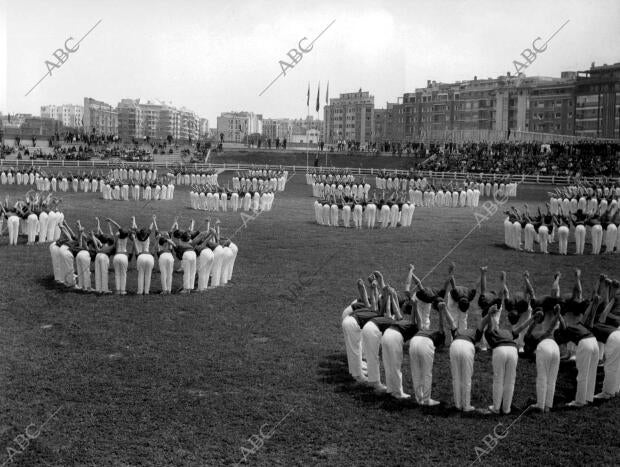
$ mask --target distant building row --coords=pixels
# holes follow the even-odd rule
[[[169,136],[176,140],[196,140],[201,136],[209,135],[208,119],[200,118],[193,112],[184,108],[179,109],[166,103],[141,103],[139,99],[122,99],[116,108],[107,103],[84,97],[84,106],[68,104],[41,106],[41,117],[36,117],[29,114],[15,114],[3,117],[2,121],[5,132],[13,134],[48,136],[67,131],[83,131],[88,134],[117,136],[124,141],[139,139],[166,140]]]
[[[388,103],[385,109],[374,109],[374,97],[367,92],[347,93],[332,99],[324,109],[324,141],[329,144],[342,140],[358,141],[362,144],[376,142],[411,142],[429,139],[443,139],[449,131],[472,135],[485,130],[529,132],[616,139],[620,138],[620,63],[608,66],[592,66],[590,70],[579,72],[563,72],[560,78],[501,76],[495,79],[478,80],[475,76],[473,80],[446,84],[429,81],[426,87],[405,94],[395,103]]]
[[[158,103],[149,102],[141,103],[139,99],[122,99],[116,108],[103,102],[90,98],[84,98],[84,132],[108,135],[117,135],[122,140],[141,139],[164,140],[170,137],[176,140],[197,140],[200,135],[201,129],[208,128],[208,121],[201,119],[192,111],[185,108],[178,108],[162,102]]]
[[[217,119],[217,133],[227,142],[245,143],[260,138],[265,141],[278,139],[282,140],[286,138],[289,143],[318,143],[321,137],[323,122],[310,117],[303,119],[264,119],[262,115],[251,112],[231,112],[223,112]]]

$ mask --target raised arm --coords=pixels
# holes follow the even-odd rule
[[[600,302],[600,297],[597,295],[592,299],[584,313],[583,320],[583,324],[590,329],[594,326],[597,313],[598,306]]]
[[[581,271],[578,267],[574,269],[575,277],[575,284],[573,288],[572,295],[572,299],[575,301],[581,301],[583,297],[581,279]]]
[[[371,306],[366,287],[365,286],[364,281],[360,278],[357,282],[357,286],[359,294],[360,301],[364,304],[365,307],[370,308],[371,308]]]
[[[414,266],[410,264],[410,269],[411,279],[415,285],[414,291],[417,291],[418,289],[422,289],[423,287],[421,280],[415,275],[414,270]]]
[[[487,266],[484,266],[480,267],[480,282],[481,296],[485,294],[486,293],[487,285]]]
[[[528,271],[525,271],[523,274],[525,289],[526,297],[529,296],[531,300],[535,300],[536,298],[535,291],[532,285],[530,280],[530,276]]]
[[[109,225],[113,225],[118,229],[120,230],[121,228],[121,226],[116,222],[110,218],[107,218],[106,221],[107,221]]]
[[[522,323],[518,325],[513,327],[512,329],[514,334],[519,334],[524,330],[528,328],[537,324],[536,319],[536,314],[532,316],[529,319]]]
[[[409,270],[407,274],[405,285],[405,289],[403,289],[407,292],[410,292],[414,271],[415,268],[413,264],[410,264]]]
[[[552,285],[551,292],[551,296],[556,298],[560,298],[560,285],[559,285],[561,277],[561,272],[557,271],[554,276],[554,281]]]
[[[398,320],[402,320],[403,318],[398,299],[395,289],[391,289],[390,292],[390,301],[392,314],[394,315],[394,319]]]
[[[497,326],[497,322],[499,322],[499,317],[497,320],[493,319],[489,319],[489,326],[491,331],[493,331],[497,330],[498,324]],[[498,309],[496,305],[494,305],[490,307],[489,311],[488,316],[493,316],[496,314],[501,314],[500,310]]]

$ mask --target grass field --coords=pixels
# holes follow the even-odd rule
[[[375,269],[382,270],[388,281],[401,289],[409,262],[414,262],[420,276],[434,270],[424,282],[437,287],[443,282],[449,260],[457,263],[457,281],[474,286],[478,279],[478,266],[488,264],[493,287],[498,288],[498,271],[505,269],[513,288],[520,286],[521,271],[528,269],[540,294],[549,290],[554,270],[563,272],[563,294],[572,288],[572,267],[582,267],[586,294],[600,272],[619,276],[618,256],[543,256],[504,249],[502,219],[499,213],[478,228],[471,209],[416,209],[411,229],[360,231],[314,225],[313,197],[303,174],[297,173],[275,200],[273,210],[248,221],[235,212],[219,213],[225,235],[239,229],[234,239],[239,248],[232,284],[200,294],[161,296],[95,296],[55,289],[47,245],[8,247],[6,236],[0,240],[0,324],[1,380],[0,463],[28,466],[231,466],[246,456],[248,465],[273,466],[470,465],[477,460],[476,447],[488,450],[483,440],[513,424],[504,437],[476,465],[619,465],[619,398],[576,411],[562,407],[575,396],[575,369],[564,365],[557,383],[556,410],[546,415],[521,412],[535,395],[535,364],[520,359],[512,416],[462,415],[453,409],[447,350],[436,353],[432,396],[444,402],[437,408],[421,408],[410,402],[400,403],[354,383],[348,374],[340,321],[343,308],[355,297],[355,281]],[[174,202],[106,202],[91,194],[62,194],[67,219],[93,227],[93,215],[110,216],[125,224],[133,213],[143,223],[155,212],[161,223],[169,225],[176,214],[184,225],[193,217],[200,222],[207,214],[189,210],[187,188],[176,187]],[[491,354],[477,353],[471,399],[476,407],[486,407],[491,403]],[[544,201],[546,187],[520,186],[518,203]],[[412,392],[408,356],[402,365],[405,392]],[[0,186],[0,197],[25,193],[25,188]],[[136,290],[135,270],[129,272],[128,290]],[[159,292],[159,273],[153,273],[152,289]],[[175,274],[175,287],[181,284],[180,274]]]

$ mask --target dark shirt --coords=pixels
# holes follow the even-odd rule
[[[421,337],[425,337],[430,338],[433,342],[435,348],[443,347],[445,343],[445,333],[441,330],[434,331],[428,330],[419,330],[415,335],[416,337],[420,336]]]
[[[379,317],[374,318],[370,321],[375,324],[382,334],[388,328],[395,322],[394,319],[383,316],[379,316]]]
[[[360,328],[363,328],[364,325],[373,318],[376,318],[380,315],[372,310],[364,309],[353,312],[351,316],[355,318]]]
[[[581,322],[576,324],[567,326],[566,329],[560,329],[556,330],[554,335],[556,340],[558,344],[565,344],[571,342],[577,344],[583,339],[593,337],[593,335]]]
[[[469,342],[475,345],[475,344],[481,340],[483,333],[479,328],[475,328],[473,329],[467,329],[459,331],[458,329],[454,330],[455,329],[451,330],[451,335],[452,333],[453,340],[464,340]]]
[[[614,332],[618,330],[617,327],[612,326],[607,324],[600,323],[596,323],[592,328],[592,332],[596,338],[598,342],[606,343],[610,335]]]
[[[405,342],[412,338],[418,331],[418,327],[415,323],[411,323],[409,319],[405,319],[403,320],[397,321],[389,328],[398,331],[402,335]]]
[[[516,344],[514,340],[518,335],[507,329],[497,329],[493,331],[487,330],[484,334],[488,344],[491,349],[502,346],[511,346],[516,348]]]

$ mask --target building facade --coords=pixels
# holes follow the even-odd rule
[[[61,121],[64,126],[75,128],[83,128],[83,115],[84,107],[80,105],[66,104],[61,105],[55,105],[41,106],[41,118],[49,118]]]
[[[109,104],[90,98],[84,97],[84,114],[83,118],[84,124],[84,131],[88,134],[93,134],[102,136],[117,135],[118,125],[118,119],[117,110]]]
[[[324,141],[328,144],[332,144],[342,140],[352,141],[364,144],[374,141],[374,96],[370,95],[368,91],[362,91],[361,89],[357,92],[341,94],[338,98],[331,98],[328,105],[324,106]]]
[[[255,134],[263,134],[263,124],[262,115],[251,112],[236,112],[232,111],[222,113],[217,119],[217,127],[218,137],[223,134],[224,142],[230,142],[243,143],[247,142],[248,136]]]
[[[117,106],[118,116],[118,136],[123,141],[130,141],[134,139],[146,139],[156,141],[165,141],[170,137],[176,141],[194,141],[198,139],[200,128],[200,120],[194,112],[184,108],[178,109],[170,104],[149,102],[141,103],[139,99],[122,99]]]
[[[620,138],[620,62],[612,65],[592,66],[589,70],[578,72],[575,82],[575,134],[583,137]]]

